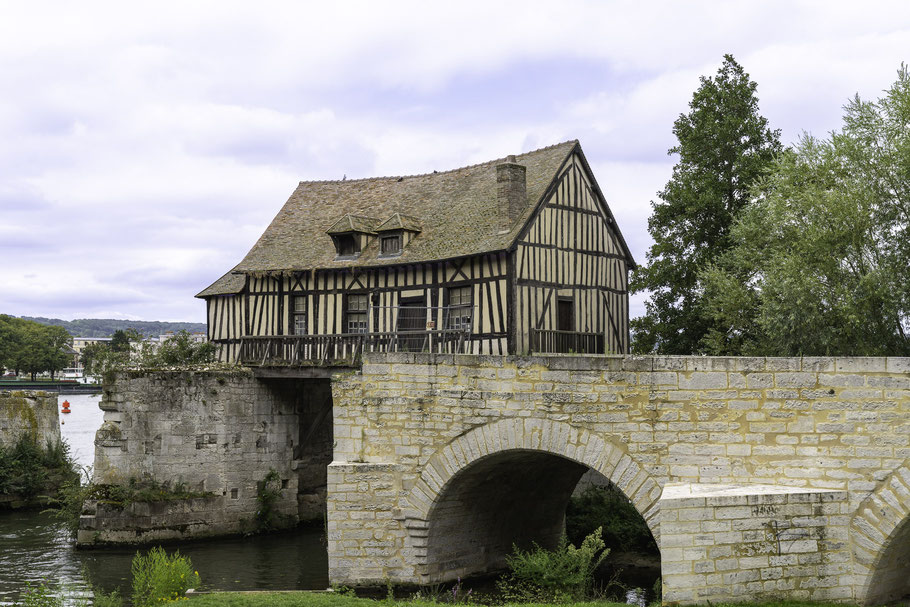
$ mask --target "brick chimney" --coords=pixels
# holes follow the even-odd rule
[[[513,225],[527,205],[526,174],[526,167],[516,163],[516,156],[508,156],[505,162],[496,166],[497,186],[497,199],[501,228],[506,230],[511,229]]]

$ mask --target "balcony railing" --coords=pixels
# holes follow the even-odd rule
[[[363,352],[409,352],[464,353],[470,334],[469,330],[442,330],[410,331],[290,336],[242,337],[240,345],[240,364],[252,366],[289,366],[354,364]]]
[[[539,330],[531,328],[530,333],[530,348],[532,353],[565,353],[588,354],[605,354],[605,344],[604,335],[600,333],[593,333],[551,330]]]

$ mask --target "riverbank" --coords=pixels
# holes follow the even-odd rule
[[[348,596],[334,592],[270,592],[190,594],[190,607],[440,607],[446,604],[454,604],[450,597],[442,597],[436,600],[426,599],[398,600],[378,600]],[[790,601],[781,602],[731,603],[710,603],[711,607],[858,607],[853,603],[825,603]],[[604,601],[588,601],[568,603],[498,603],[496,607],[626,607],[627,604]],[[490,603],[461,601],[461,604],[486,605]]]
[[[100,394],[102,390],[102,384],[88,384],[76,382],[75,380],[48,380],[44,381],[8,380],[0,380],[0,390],[22,390],[56,392],[62,394]]]

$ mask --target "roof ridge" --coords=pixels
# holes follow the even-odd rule
[[[356,179],[326,180],[303,180],[299,181],[299,185],[306,184],[324,184],[365,182],[398,179],[403,179],[436,175],[441,175],[466,169],[470,169],[506,160],[509,155],[507,156],[443,171],[435,171],[427,173],[400,175],[375,176]],[[545,151],[571,143],[576,145],[579,141],[577,138],[568,140],[546,146],[531,151],[511,155],[514,156],[523,156]]]

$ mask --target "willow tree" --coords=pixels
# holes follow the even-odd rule
[[[647,265],[640,267],[632,277],[632,292],[649,292],[645,316],[632,320],[635,351],[685,354],[699,352],[703,338],[711,328],[713,319],[701,307],[703,288],[698,275],[731,245],[730,228],[740,211],[749,201],[752,187],[766,171],[774,157],[780,150],[779,131],[769,129],[767,120],[759,114],[756,84],[731,55],[725,55],[723,64],[714,78],[702,77],[689,105],[690,110],[675,121],[673,131],[679,143],[668,152],[679,156],[671,179],[658,195],[648,227],[654,242],[647,255]]]

